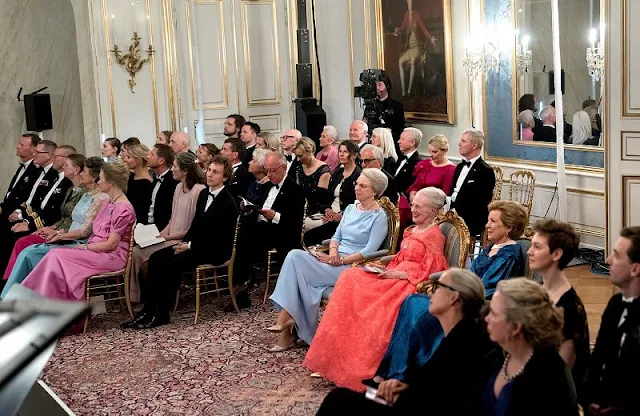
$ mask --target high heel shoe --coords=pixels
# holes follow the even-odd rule
[[[291,324],[287,325],[283,330],[287,329],[291,335],[291,341],[285,346],[275,345],[267,349],[270,352],[281,352],[286,351],[296,346],[298,338],[297,333],[295,327],[296,326],[291,323],[294,322],[290,320]]]
[[[278,333],[282,332],[290,326],[291,326],[295,323],[293,319],[288,320],[284,325],[274,325],[267,328],[265,329],[270,332]]]

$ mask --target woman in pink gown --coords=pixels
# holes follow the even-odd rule
[[[444,135],[438,134],[429,139],[428,149],[432,159],[427,159],[418,163],[415,168],[413,174],[415,181],[407,190],[405,195],[401,195],[399,202],[399,210],[402,230],[410,224],[411,217],[410,200],[413,194],[422,189],[428,187],[435,187],[440,189],[448,196],[451,191],[453,178],[455,174],[455,166],[445,157],[448,150],[448,141]]]
[[[444,253],[445,237],[433,221],[445,202],[445,194],[441,190],[431,187],[420,190],[415,196],[412,208],[413,219],[417,226],[406,229],[400,250],[382,273],[378,275],[368,272],[361,268],[351,268],[344,271],[338,280],[315,336],[304,361],[304,365],[339,386],[358,391],[364,391],[362,380],[372,378],[387,348],[400,307],[405,298],[415,292],[417,284],[427,279],[430,274],[447,269],[448,265]]]
[[[127,262],[131,228],[135,220],[135,213],[125,194],[129,175],[129,171],[125,164],[119,161],[105,163],[102,168],[98,185],[101,191],[107,194],[111,200],[104,203],[93,223],[93,234],[86,244],[80,244],[69,247],[53,248],[48,253],[23,281],[23,285],[48,298],[71,300],[84,300],[86,278],[93,275],[123,269]]]

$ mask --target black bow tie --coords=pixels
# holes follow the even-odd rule
[[[208,193],[210,197],[211,195],[212,199],[215,199],[216,198],[216,194],[212,193],[214,192],[209,191]]]
[[[403,160],[408,160],[407,156],[403,154],[399,156],[398,161],[399,162],[401,162]]]
[[[156,177],[154,180],[154,184],[159,183],[157,182],[162,183],[163,181],[163,177]]]
[[[291,155],[285,155],[285,157],[288,162],[292,162],[293,160],[293,155],[289,154]]]
[[[464,160],[460,162],[463,168],[465,166],[469,167],[471,166],[471,162],[469,161],[464,161]]]

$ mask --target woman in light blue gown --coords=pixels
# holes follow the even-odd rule
[[[104,193],[99,192],[97,183],[103,162],[100,157],[90,157],[85,162],[85,166],[80,175],[80,186],[85,188],[86,192],[78,202],[72,212],[72,223],[68,232],[54,234],[48,239],[47,243],[31,245],[20,252],[1,295],[3,299],[14,284],[20,284],[51,249],[69,242],[88,239],[92,232],[93,222],[103,203],[110,198]]]
[[[334,286],[341,273],[353,263],[378,250],[386,238],[388,226],[386,212],[376,203],[376,198],[383,194],[388,183],[386,175],[377,169],[364,169],[357,181],[355,189],[357,202],[347,207],[335,233],[331,240],[329,254],[319,253],[312,254],[303,250],[293,250],[287,256],[282,267],[275,290],[270,298],[280,312],[276,324],[266,329],[281,334],[277,345],[271,348],[272,352],[283,351],[291,347],[299,337],[310,345],[318,325],[318,313],[324,290]]]

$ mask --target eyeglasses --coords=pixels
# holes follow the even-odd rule
[[[284,135],[283,137],[282,135],[280,139],[282,140],[286,140],[290,138],[294,138],[295,140],[296,136],[288,135]]]
[[[438,280],[434,280],[430,289],[432,294],[436,292],[439,287],[443,287],[455,292],[459,292],[456,289],[448,285],[442,283]]]
[[[273,169],[264,169],[264,171],[267,175],[272,174],[276,172],[283,167],[287,166],[285,165],[287,164],[283,164],[278,167]]]
[[[377,159],[361,159],[361,161],[363,165],[367,165],[372,162],[376,160]]]

